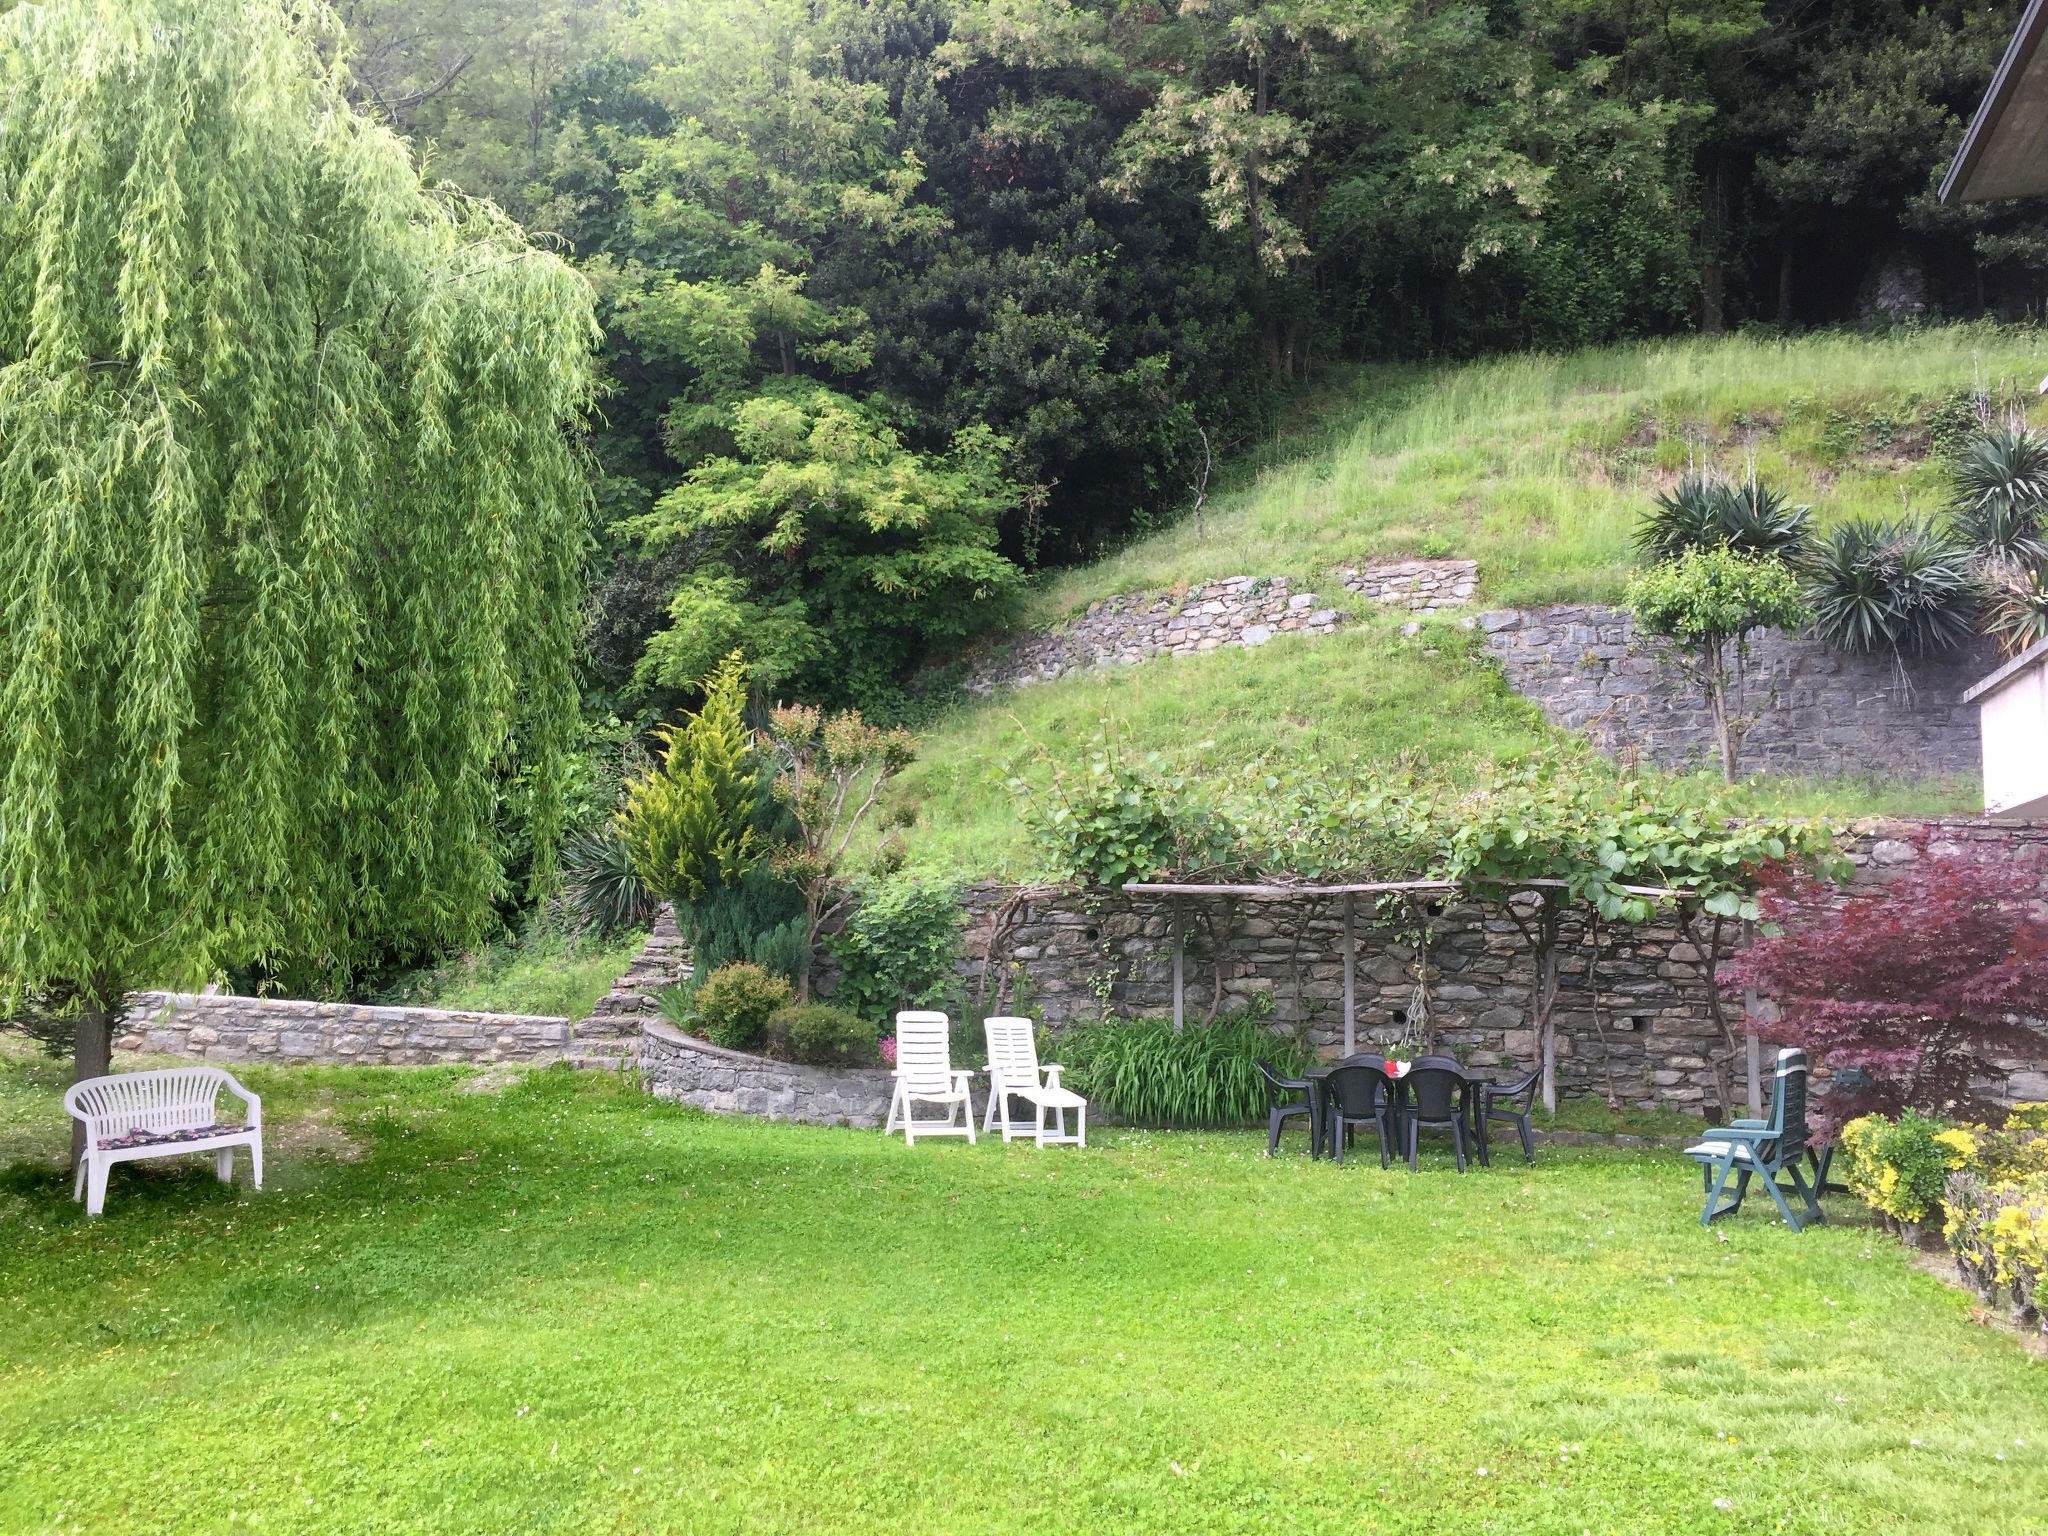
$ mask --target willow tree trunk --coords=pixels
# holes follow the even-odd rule
[[[124,993],[106,975],[93,976],[80,990],[81,1004],[74,1037],[73,1082],[108,1075],[111,1065],[112,1042],[122,1011]],[[85,1153],[83,1122],[72,1120],[71,1165],[75,1170]]]

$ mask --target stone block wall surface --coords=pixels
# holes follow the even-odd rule
[[[636,1040],[644,1022],[661,1017],[655,994],[691,975],[688,947],[675,926],[672,908],[665,905],[658,911],[645,946],[597,1004],[589,1017],[578,1022],[576,1033],[579,1043],[593,1046],[602,1040]]]
[[[1726,1105],[1732,1085],[1718,1081],[1713,1058],[1729,1055],[1698,947],[1673,921],[1605,928],[1596,960],[1585,924],[1568,924],[1561,943],[1561,992],[1555,1015],[1560,1094],[1613,1093],[1623,1104],[1697,1111]],[[1175,899],[1072,891],[1027,893],[984,886],[969,892],[961,981],[971,1005],[989,1012],[1028,1008],[1055,1030],[1085,1019],[1171,1015]],[[1430,914],[1428,997],[1417,997],[1418,949],[1412,927],[1375,923],[1369,901],[1355,903],[1355,1037],[1360,1049],[1420,1040],[1426,1008],[1437,1039],[1474,1068],[1501,1075],[1537,1064],[1537,1044],[1526,1017],[1532,961],[1516,924],[1492,904],[1454,900]],[[1178,897],[1188,936],[1184,965],[1186,1018],[1266,998],[1276,1031],[1298,1034],[1327,1059],[1343,1049],[1343,923],[1341,898],[1277,902]],[[1883,882],[1931,852],[1983,841],[2044,856],[2044,899],[2048,899],[2048,824],[1957,820],[1871,823],[1859,829],[1849,849],[1860,883]],[[2013,1102],[2048,1097],[2048,1023],[2040,1055],[1999,1062],[2005,1080],[1985,1086]],[[1739,1005],[1725,1008],[1728,1028],[1742,1030]]]
[[[1380,561],[1340,570],[1341,585],[1376,602],[1420,612],[1436,612],[1468,605],[1477,590],[1477,561],[1467,559],[1416,559]]]
[[[1995,664],[1988,652],[1973,649],[1942,660],[1899,663],[1889,657],[1846,657],[1807,637],[1769,630],[1754,640],[1743,712],[1757,717],[1742,747],[1741,767],[1803,774],[1871,773],[1889,776],[1974,775],[1981,771],[1978,708],[1962,703],[1962,693]],[[1718,761],[1713,725],[1704,695],[1659,658],[1657,642],[1638,639],[1627,611],[1594,605],[1483,612],[1477,617],[1489,648],[1515,690],[1537,702],[1555,725],[1587,733],[1609,755],[1632,755],[1664,767],[1686,767]]]
[[[811,1124],[874,1128],[884,1125],[894,1085],[893,1072],[882,1068],[837,1068],[799,1065],[723,1049],[655,1021],[644,1024],[640,1039],[639,1064],[643,1086],[654,1096],[716,1112]]]
[[[1329,634],[1344,621],[1341,611],[1320,603],[1315,593],[1295,590],[1291,578],[1238,576],[1217,580],[1177,593],[1133,593],[1096,601],[1079,617],[1049,631],[1015,639],[990,651],[971,668],[965,687],[975,693],[1055,679],[1086,668],[1130,664],[1158,657],[1195,655],[1226,647],[1254,648],[1283,633]],[[1334,573],[1342,587],[1380,603],[1429,614],[1469,603],[1477,587],[1477,565],[1472,560],[1393,560],[1347,566]]]
[[[568,1018],[205,994],[134,993],[118,1048],[211,1061],[267,1061],[288,1064],[403,1065],[544,1061],[570,1051],[574,1031]]]

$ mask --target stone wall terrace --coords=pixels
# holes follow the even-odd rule
[[[1767,630],[1754,640],[1745,711],[1757,717],[1742,747],[1742,768],[1808,775],[1974,776],[1981,770],[1978,710],[1962,702],[1962,693],[1994,664],[1986,650],[1967,650],[1952,658],[1899,664],[1889,657],[1842,656],[1809,636]],[[1536,609],[1491,611],[1478,616],[1487,644],[1516,691],[1536,701],[1553,724],[1588,734],[1603,751],[1680,769],[1717,760],[1711,714],[1701,693],[1659,660],[1656,641],[1639,641],[1626,610],[1594,606],[1562,605]]]
[[[639,1063],[644,1088],[656,1097],[720,1113],[737,1113],[775,1120],[873,1129],[884,1125],[894,1085],[893,1071],[882,1068],[805,1066],[723,1049],[654,1020],[642,1026]]]
[[[117,1048],[211,1061],[365,1065],[525,1062],[553,1059],[569,1052],[573,1041],[572,1021],[563,1018],[208,994],[148,993],[134,994]]]

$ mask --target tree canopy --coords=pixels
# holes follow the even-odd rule
[[[333,12],[260,0],[54,0],[0,16],[0,623],[0,994],[60,993],[84,1004],[80,1065],[105,1048],[104,1022],[127,986],[203,982],[234,966],[333,977],[374,956],[465,942],[479,935],[503,881],[501,789],[519,777],[543,868],[578,701],[573,663],[590,509],[577,433],[592,402],[593,299],[588,284],[491,206],[426,184],[403,143],[350,105]]]

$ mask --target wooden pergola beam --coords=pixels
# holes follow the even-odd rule
[[[1469,881],[1427,880],[1316,885],[1298,884],[1170,883],[1128,882],[1121,887],[1125,894],[1228,897],[1258,900],[1298,900],[1342,896],[1461,891],[1469,884],[1489,884],[1521,889],[1567,889],[1572,882],[1554,878],[1508,879],[1473,876]],[[1662,887],[1620,886],[1622,893],[1653,899],[1679,900],[1695,897],[1700,893]]]

